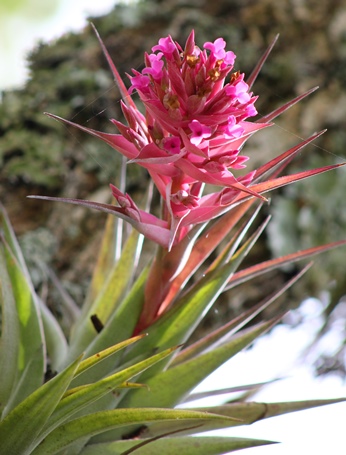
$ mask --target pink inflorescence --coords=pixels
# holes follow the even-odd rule
[[[191,225],[206,221],[218,215],[230,203],[235,195],[242,191],[253,194],[248,187],[253,177],[253,172],[236,179],[231,169],[243,169],[248,158],[240,154],[240,150],[247,138],[253,133],[267,125],[262,123],[252,123],[245,120],[258,114],[254,105],[257,98],[251,93],[242,73],[232,70],[236,57],[233,52],[225,50],[226,44],[222,38],[204,44],[203,50],[196,46],[192,31],[183,50],[170,36],[160,39],[158,44],[152,48],[153,53],[145,55],[145,68],[140,72],[132,69],[130,94],[136,91],[145,107],[145,115],[141,114],[133,104],[121,102],[128,125],[112,120],[129,145],[120,149],[131,161],[139,164],[148,170],[166,204],[166,219],[170,234],[170,246],[185,235]],[[203,184],[210,184],[222,187],[221,192],[202,196]],[[230,73],[229,82],[225,82]]]

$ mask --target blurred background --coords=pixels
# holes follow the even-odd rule
[[[0,0],[0,25],[2,31],[0,45],[1,66],[0,85],[1,90],[17,88],[23,86],[28,76],[27,56],[37,45],[40,40],[44,42],[52,41],[68,31],[79,31],[86,25],[86,18],[94,14],[99,15],[106,14],[117,2],[113,0],[104,0],[97,2],[90,0],[75,0],[71,2],[67,0],[52,0],[48,2],[43,0]]]
[[[319,129],[329,129],[317,142],[303,150],[291,166],[290,172],[343,162],[345,158],[346,132],[346,2],[342,0],[323,2],[316,0],[221,0],[211,2],[207,0],[145,0],[122,2],[111,0],[88,1],[84,0],[0,0],[1,55],[0,90],[0,199],[7,209],[25,253],[36,287],[55,312],[59,313],[59,302],[66,293],[78,303],[83,299],[99,243],[104,217],[81,208],[24,199],[29,193],[109,201],[108,183],[117,181],[118,156],[105,145],[77,131],[70,130],[42,114],[47,111],[96,129],[112,132],[109,118],[120,118],[119,94],[87,18],[94,22],[121,74],[141,66],[144,51],[150,49],[160,37],[170,34],[183,43],[191,29],[195,28],[198,45],[224,36],[229,48],[237,54],[236,68],[248,75],[261,55],[278,32],[281,36],[253,89],[259,96],[257,106],[260,116],[318,84],[319,90],[284,114],[275,125],[254,137],[246,146],[254,167],[289,148]],[[295,385],[288,386],[296,395],[285,392],[273,399],[301,399],[318,390],[312,398],[330,397],[342,393],[346,361],[346,280],[345,249],[337,249],[317,258],[308,275],[263,316],[270,317],[282,305],[293,310],[279,327],[266,337],[268,344],[253,357],[266,359],[255,368],[258,378],[249,372],[248,383],[294,373],[298,379]],[[346,237],[345,170],[340,169],[288,187],[274,194],[271,205],[265,208],[263,215],[274,214],[269,228],[251,257],[256,262]],[[296,266],[270,274],[223,297],[208,318],[202,331],[256,303],[279,286],[296,271]],[[141,170],[131,168],[127,190],[134,196],[142,190],[147,178]],[[290,348],[281,363],[282,351],[266,351],[280,344]],[[238,375],[223,373],[223,377],[236,385]],[[259,453],[280,453],[278,447],[270,447]],[[275,434],[265,435],[259,437],[278,438]]]

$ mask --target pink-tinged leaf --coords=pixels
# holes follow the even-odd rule
[[[137,111],[137,108],[130,95],[129,94],[127,89],[108,52],[96,28],[92,22],[91,25],[97,37],[110,68],[113,74],[116,83],[120,91],[122,97],[127,105],[133,107],[134,110]]]
[[[147,280],[145,291],[146,297],[143,309],[138,322],[138,327],[146,327],[150,325],[152,321],[166,309],[162,304],[170,290],[171,283],[176,276],[183,270],[195,243],[196,239],[204,228],[204,225],[199,225],[190,230],[188,235],[178,242],[172,248],[169,244],[167,255],[163,251],[156,258],[151,268],[150,274]]]
[[[139,152],[135,146],[129,141],[119,134],[113,134],[100,132],[83,126],[62,118],[53,114],[45,113],[48,116],[56,120],[66,124],[77,128],[95,137],[100,139],[105,142],[128,158],[133,159],[137,156]]]
[[[261,194],[270,191],[287,185],[294,182],[302,180],[306,178],[326,172],[344,166],[346,163],[339,163],[341,164],[332,165],[314,169],[293,174],[281,177],[271,180],[252,185],[250,188],[256,192],[261,193]],[[240,194],[238,196],[231,198],[232,204],[240,202],[246,199],[248,199]],[[223,204],[227,205],[227,194],[222,201]]]
[[[235,271],[243,260],[249,252],[265,228],[267,220],[265,221],[237,251],[238,252],[231,257],[230,253],[233,249],[233,244],[236,243],[236,238],[233,238],[231,242],[229,242],[222,254],[224,261],[220,261],[219,267],[210,268],[205,272],[204,277],[210,277],[222,270],[226,267],[231,266]],[[204,278],[202,278],[197,282],[195,286],[200,286],[203,282]],[[207,299],[208,304],[211,305],[212,304],[212,300]],[[194,286],[188,291],[193,293]],[[159,314],[163,314],[163,310],[160,309]],[[212,295],[213,300],[216,296],[217,295]]]
[[[217,173],[210,173],[204,170],[199,168],[189,161],[183,158],[176,162],[176,166],[180,168],[184,173],[193,178],[197,181],[207,183],[214,185],[222,186],[226,186],[236,190],[242,193],[246,193],[250,195],[258,198],[262,200],[267,201],[267,199],[252,189],[252,187],[247,187],[241,183],[228,171],[221,172]],[[191,217],[193,217],[193,210],[191,213]]]
[[[248,84],[249,88],[250,89],[254,83],[260,71],[269,55],[277,41],[279,36],[279,34],[277,34],[261,58],[248,78],[246,82]]]
[[[310,257],[330,250],[336,248],[346,245],[346,239],[341,241],[333,242],[325,245],[314,247],[277,258],[266,261],[235,273],[230,280],[228,285],[224,290],[228,290],[242,283],[262,274],[278,268],[284,265],[293,263]]]
[[[152,180],[163,199],[165,199],[166,195],[166,186],[170,184],[171,180],[169,177],[159,174],[148,169],[148,171]]]
[[[252,215],[234,232],[230,239],[222,249],[216,258],[208,268],[206,272],[208,272],[221,266],[229,261],[236,252],[245,238],[245,237],[256,218],[262,207],[261,203],[256,209]],[[258,235],[265,229],[270,220],[271,216],[267,216],[257,229]]]
[[[68,203],[96,210],[114,215],[123,219],[128,222],[139,232],[149,239],[168,249],[170,241],[170,232],[167,223],[144,211],[138,209],[141,220],[134,219],[125,213],[125,209],[108,204],[105,204],[91,201],[66,198],[58,198],[43,196],[28,196],[28,198],[45,200]]]
[[[255,219],[261,207],[258,207],[254,214],[250,218],[247,222],[243,224],[227,243],[222,251],[204,273],[206,274],[210,273],[214,270],[221,267],[229,262],[232,258],[250,227]],[[269,220],[269,216],[255,232],[252,237],[258,237],[264,229],[267,224]],[[166,309],[170,301],[169,299],[164,299],[164,301],[161,305],[159,314],[163,313]],[[167,288],[167,296],[170,297],[170,293],[171,289]],[[181,241],[176,247],[178,249],[180,246]],[[182,267],[181,271],[184,273],[184,269]],[[190,232],[188,236],[185,237],[190,237]]]
[[[178,171],[170,164],[174,163],[184,156],[186,153],[185,151],[175,154],[169,154],[165,151],[161,149],[154,143],[150,143],[143,147],[135,159],[128,162],[130,163],[137,163],[146,168],[155,172],[172,177],[176,175]]]
[[[303,148],[310,143],[323,134],[327,130],[323,130],[314,134],[305,140],[276,157],[258,168],[255,172],[255,176],[254,177],[253,182],[258,181],[264,175],[268,172],[273,170],[275,167],[284,162],[288,164],[293,157]]]
[[[154,320],[164,312],[167,308],[162,304],[170,290],[170,286],[174,276],[183,268],[189,253],[193,247],[194,241],[204,226],[197,226],[192,230],[192,234],[184,237],[184,239],[172,247],[176,232],[171,230],[171,241],[167,249],[169,253],[160,261],[156,258],[147,281],[145,291],[146,298],[144,304],[138,323],[137,329],[139,333],[142,329],[150,326]],[[183,250],[185,245],[187,251]],[[172,223],[173,228],[174,230],[174,223]]]
[[[319,88],[318,86],[311,89],[286,103],[282,106],[281,106],[270,113],[262,117],[256,121],[257,123],[268,122],[272,121],[272,120],[280,115],[294,105],[318,89]]]
[[[241,122],[242,126],[244,126],[245,132],[240,138],[231,140],[226,142],[224,138],[212,139],[210,142],[210,144],[213,148],[211,155],[214,155],[216,149],[216,154],[220,154],[228,152],[231,150],[241,150],[245,143],[252,135],[261,130],[274,125],[271,123],[261,123]],[[217,147],[218,143],[221,146]]]
[[[199,238],[195,244],[187,261],[179,275],[172,281],[171,287],[169,292],[162,304],[164,308],[167,308],[176,296],[179,290],[184,288],[185,284],[227,235],[235,225],[248,210],[254,202],[254,198],[241,204],[220,218],[203,234]]]
[[[175,245],[173,247],[169,254],[164,259],[162,265],[165,271],[165,279],[167,282],[171,282],[179,275],[184,271],[187,263],[190,259],[194,251],[196,242],[199,238],[201,232],[205,229],[206,223],[194,226],[184,238]]]
[[[218,193],[207,194],[201,198],[199,206],[193,208],[183,221],[183,226],[188,226],[191,224],[203,223],[203,222],[212,220],[222,215],[224,215],[232,209],[239,203],[237,199],[238,195],[241,203],[252,197],[247,194],[233,188],[226,188]],[[243,198],[239,195],[244,194]],[[237,201],[234,204],[233,201]]]

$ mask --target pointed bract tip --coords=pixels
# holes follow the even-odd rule
[[[90,22],[90,24],[94,31],[97,36],[98,38],[99,36],[99,34],[96,28],[96,27],[93,22]]]
[[[195,36],[194,31],[193,29],[187,39],[185,47],[185,53],[188,54],[188,55],[193,53],[195,46]]]

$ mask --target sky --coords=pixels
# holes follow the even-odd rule
[[[292,314],[303,319],[303,323],[294,329],[287,326],[278,326],[267,336],[260,339],[253,348],[238,355],[222,367],[198,387],[197,391],[228,387],[267,381],[277,378],[285,378],[265,388],[253,398],[257,401],[280,401],[331,398],[346,396],[346,386],[340,377],[314,378],[310,365],[319,355],[319,349],[332,350],[338,341],[338,331],[336,330],[322,341],[322,346],[310,352],[306,358],[302,358],[301,353],[309,345],[322,320],[318,315],[323,309],[322,303],[311,298]],[[223,434],[281,441],[279,445],[242,450],[241,455],[280,455],[330,453],[334,455],[346,455],[346,446],[344,439],[344,424],[346,420],[346,403],[291,414],[262,421],[247,427],[238,427]],[[56,6],[55,14],[39,22],[25,16],[0,16],[0,23],[5,39],[0,40],[0,61],[2,62],[0,74],[0,90],[8,89],[22,86],[27,76],[25,65],[25,55],[41,38],[45,41],[57,38],[66,31],[79,30],[87,24],[86,19],[89,15],[106,14],[115,5],[115,0],[60,0],[60,6]],[[218,404],[214,398],[212,404]]]

